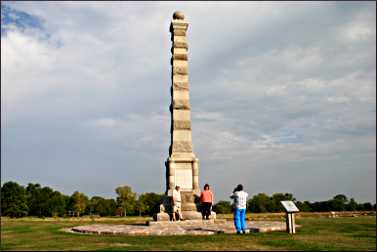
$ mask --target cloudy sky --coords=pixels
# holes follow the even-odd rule
[[[170,140],[170,38],[169,27],[174,10],[182,10],[190,24],[187,36],[189,47],[189,73],[194,152],[200,161],[200,184],[211,183],[217,200],[226,199],[236,184],[243,183],[249,194],[283,192],[290,192],[299,200],[326,200],[341,192],[360,201],[376,201],[376,2],[221,2],[2,2],[1,15],[1,182],[12,180],[24,185],[31,182],[51,187],[69,195],[78,190],[90,196],[115,197],[115,188],[120,185],[130,185],[137,193],[165,191],[165,166]]]

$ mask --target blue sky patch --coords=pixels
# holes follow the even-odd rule
[[[35,29],[41,32],[41,36],[49,38],[49,35],[43,25],[43,20],[37,16],[31,15],[23,11],[17,10],[7,5],[1,4],[1,36],[5,36],[9,30],[17,29],[23,32],[29,29]]]

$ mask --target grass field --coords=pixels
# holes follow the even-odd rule
[[[376,216],[370,216],[329,218],[308,216],[297,219],[297,224],[304,226],[294,235],[290,235],[284,232],[258,233],[251,233],[246,235],[224,234],[209,236],[133,236],[77,234],[64,232],[60,229],[84,224],[105,223],[123,224],[138,223],[145,223],[149,218],[136,217],[118,218],[104,218],[93,220],[89,218],[71,219],[50,219],[28,218],[17,219],[1,218],[1,250],[358,250],[371,250],[376,251]],[[280,218],[272,215],[273,219]],[[269,217],[264,215],[263,220]]]

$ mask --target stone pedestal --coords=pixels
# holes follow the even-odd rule
[[[170,216],[169,214],[164,212],[159,212],[161,213],[158,213],[153,216],[153,220],[157,222],[166,221],[170,221]]]

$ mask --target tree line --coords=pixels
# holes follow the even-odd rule
[[[276,193],[271,196],[264,193],[259,193],[250,198],[247,202],[247,211],[255,213],[276,212],[284,212],[284,209],[280,202],[280,201],[289,200],[294,202],[300,211],[305,212],[315,212],[338,211],[369,211],[376,210],[376,204],[372,205],[373,204],[368,202],[364,203],[357,203],[353,198],[349,199],[343,194],[339,194],[330,199],[326,201],[313,202],[305,201],[297,201],[291,193]],[[213,208],[216,213],[231,213],[233,209],[230,201],[219,201]]]
[[[76,191],[70,196],[63,194],[48,187],[43,187],[39,184],[30,183],[25,187],[15,182],[10,181],[3,184],[1,188],[1,216],[20,217],[27,216],[50,217],[81,216],[85,215],[96,216],[151,216],[155,213],[159,212],[159,208],[164,194],[158,194],[151,192],[144,193],[139,195],[132,191],[131,187],[126,185],[117,187],[115,191],[117,195],[115,199],[96,196],[90,198],[83,193]],[[248,212],[280,212],[285,211],[279,202],[283,200],[290,200],[294,201],[299,209],[306,212],[337,211],[376,210],[376,204],[366,203],[357,203],[352,197],[349,201],[345,195],[340,194],[327,201],[313,202],[306,201],[302,202],[298,201],[289,193],[276,193],[271,196],[263,193],[259,193],[248,200],[247,208]],[[220,213],[232,213],[232,206],[230,201],[219,201],[213,207],[213,211]]]
[[[90,198],[83,193],[76,191],[70,196],[65,195],[48,187],[43,187],[39,184],[30,183],[25,187],[15,182],[10,181],[3,184],[1,188],[1,216],[20,217],[27,216],[50,217],[78,216],[87,215],[109,216],[144,215],[150,216],[159,211],[159,206],[164,194],[148,193],[137,195],[128,185],[116,187],[115,191],[117,195],[116,199],[94,196]]]

